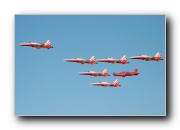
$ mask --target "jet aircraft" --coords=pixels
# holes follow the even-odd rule
[[[99,72],[91,71],[81,72],[78,74],[83,75],[97,76],[102,76],[106,77],[107,76],[111,76],[108,74],[108,70],[106,69],[104,69],[103,72]]]
[[[113,63],[113,64],[117,63],[121,64],[125,64],[129,63],[127,60],[126,56],[125,55],[120,59],[116,59],[110,58],[100,59],[96,61],[101,62]]]
[[[65,60],[65,61],[70,62],[75,62],[83,64],[97,64],[95,56],[93,56],[88,60],[87,60],[80,58],[66,59]]]
[[[139,73],[138,74],[138,69],[136,69],[132,72],[119,72],[115,73],[114,71],[113,75],[115,76],[119,76],[124,77],[129,76],[138,75]]]
[[[97,83],[93,83],[90,85],[97,86],[110,87],[117,87],[121,86],[117,78],[114,82],[115,83],[102,82]]]
[[[130,57],[130,59],[136,59],[148,61],[154,60],[155,61],[163,60],[161,56],[160,52],[157,52],[155,56],[142,55]]]
[[[44,43],[31,42],[23,43],[19,44],[19,46],[24,46],[33,47],[38,49],[42,48],[46,48],[49,49],[54,47],[51,45],[51,41],[49,40],[48,40]]]

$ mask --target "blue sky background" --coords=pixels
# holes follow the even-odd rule
[[[165,15],[77,15],[16,15],[15,18],[15,114],[18,115],[165,115],[166,111],[165,106],[165,60],[158,62],[152,61],[147,62],[145,61],[128,59],[130,63],[126,65],[116,64],[101,63],[94,65],[71,63],[63,61],[65,59],[78,57],[88,59],[94,55],[97,59],[110,57],[120,59],[124,54],[128,57],[144,54],[153,56],[159,51],[164,59],[165,59]],[[53,49],[36,49],[29,47],[18,46],[19,43],[28,42],[38,42],[42,43],[47,41],[48,39],[52,41]],[[106,67],[111,76],[107,77],[94,77],[78,75],[79,72],[92,70],[100,72],[104,70]],[[96,87],[89,84],[103,81],[114,82],[115,78],[119,80],[121,84],[120,88],[102,87]],[[128,71],[132,71],[137,67],[140,74],[137,76],[126,77],[124,78],[112,76],[113,72]]]

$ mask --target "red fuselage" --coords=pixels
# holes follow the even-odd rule
[[[149,61],[152,60],[156,61],[163,60],[161,57],[155,57],[144,55],[140,55],[142,56],[134,56],[130,58],[132,59],[136,59]]]
[[[125,64],[130,63],[126,61],[128,60],[120,60],[111,58],[107,58],[105,59],[99,59],[98,62],[102,62],[113,63],[113,64],[117,63],[121,64]]]
[[[99,83],[95,83],[91,84],[94,86],[98,86],[109,87],[107,86],[113,87],[117,87],[121,85],[117,84],[114,84],[105,82],[101,82]]]
[[[128,76],[138,75],[140,73],[136,72],[116,72],[118,73],[113,73],[114,76],[119,76],[123,77]]]
[[[99,72],[91,71],[87,71],[89,72],[81,72],[78,74],[83,75],[97,76],[102,76],[106,77],[107,76],[111,76],[107,73]]]
[[[87,60],[79,58],[74,58],[76,59],[66,59],[67,62],[74,62],[84,64],[94,64],[98,63],[94,60]]]
[[[19,45],[22,46],[34,47],[38,49],[42,48],[46,48],[49,49],[54,47],[50,45],[52,44],[47,44],[47,45],[33,42],[29,42],[31,43],[23,43]]]

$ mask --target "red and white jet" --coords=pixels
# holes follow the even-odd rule
[[[115,83],[102,82],[97,83],[93,83],[90,85],[97,86],[110,87],[117,87],[121,86],[117,78],[114,82]]]
[[[115,76],[119,76],[124,77],[129,76],[138,75],[139,73],[138,74],[138,69],[136,69],[132,72],[119,72],[115,73],[114,71],[113,75]]]
[[[129,63],[127,60],[126,56],[125,55],[120,59],[116,59],[110,58],[100,59],[96,61],[101,62],[113,63],[113,64],[117,63],[121,64],[125,64]]]
[[[103,72],[97,72],[93,71],[81,72],[78,74],[83,75],[97,76],[102,76],[106,77],[107,76],[111,76],[108,74],[108,70],[106,69],[104,69]]]
[[[83,64],[97,64],[95,56],[93,56],[88,60],[87,60],[80,58],[69,59],[65,59],[65,61],[70,62],[75,62]]]
[[[18,45],[20,46],[24,46],[33,47],[38,49],[42,48],[46,48],[49,49],[54,47],[51,45],[51,41],[49,40],[45,41],[47,42],[41,44],[41,43],[32,42],[22,43]]]
[[[149,61],[153,60],[156,61],[163,60],[161,56],[160,52],[156,52],[158,53],[154,56],[141,55],[137,56],[130,57],[130,59],[136,59]]]

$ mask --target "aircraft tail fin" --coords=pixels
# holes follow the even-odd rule
[[[90,64],[95,64],[96,63],[97,64],[95,56],[92,56],[89,60],[88,62],[90,62]]]
[[[122,60],[127,60],[127,58],[125,54],[121,59]]]
[[[137,73],[138,73],[138,69],[135,69],[134,72]]]
[[[120,86],[120,84],[118,80],[119,79],[116,79],[113,84],[116,86]]]
[[[161,56],[160,52],[157,52],[155,56],[157,58],[161,58]]]
[[[160,52],[157,52],[155,56],[154,57],[153,56],[154,60],[159,61],[159,60],[163,60],[162,56],[161,56]]]
[[[96,60],[95,56],[92,56],[90,59],[90,61],[95,61]]]
[[[51,45],[51,41],[49,40],[47,40],[44,45]]]
[[[122,63],[124,64],[129,63],[125,54],[121,59]]]
[[[106,69],[104,69],[102,73],[104,74],[102,75],[108,75],[108,70]]]

